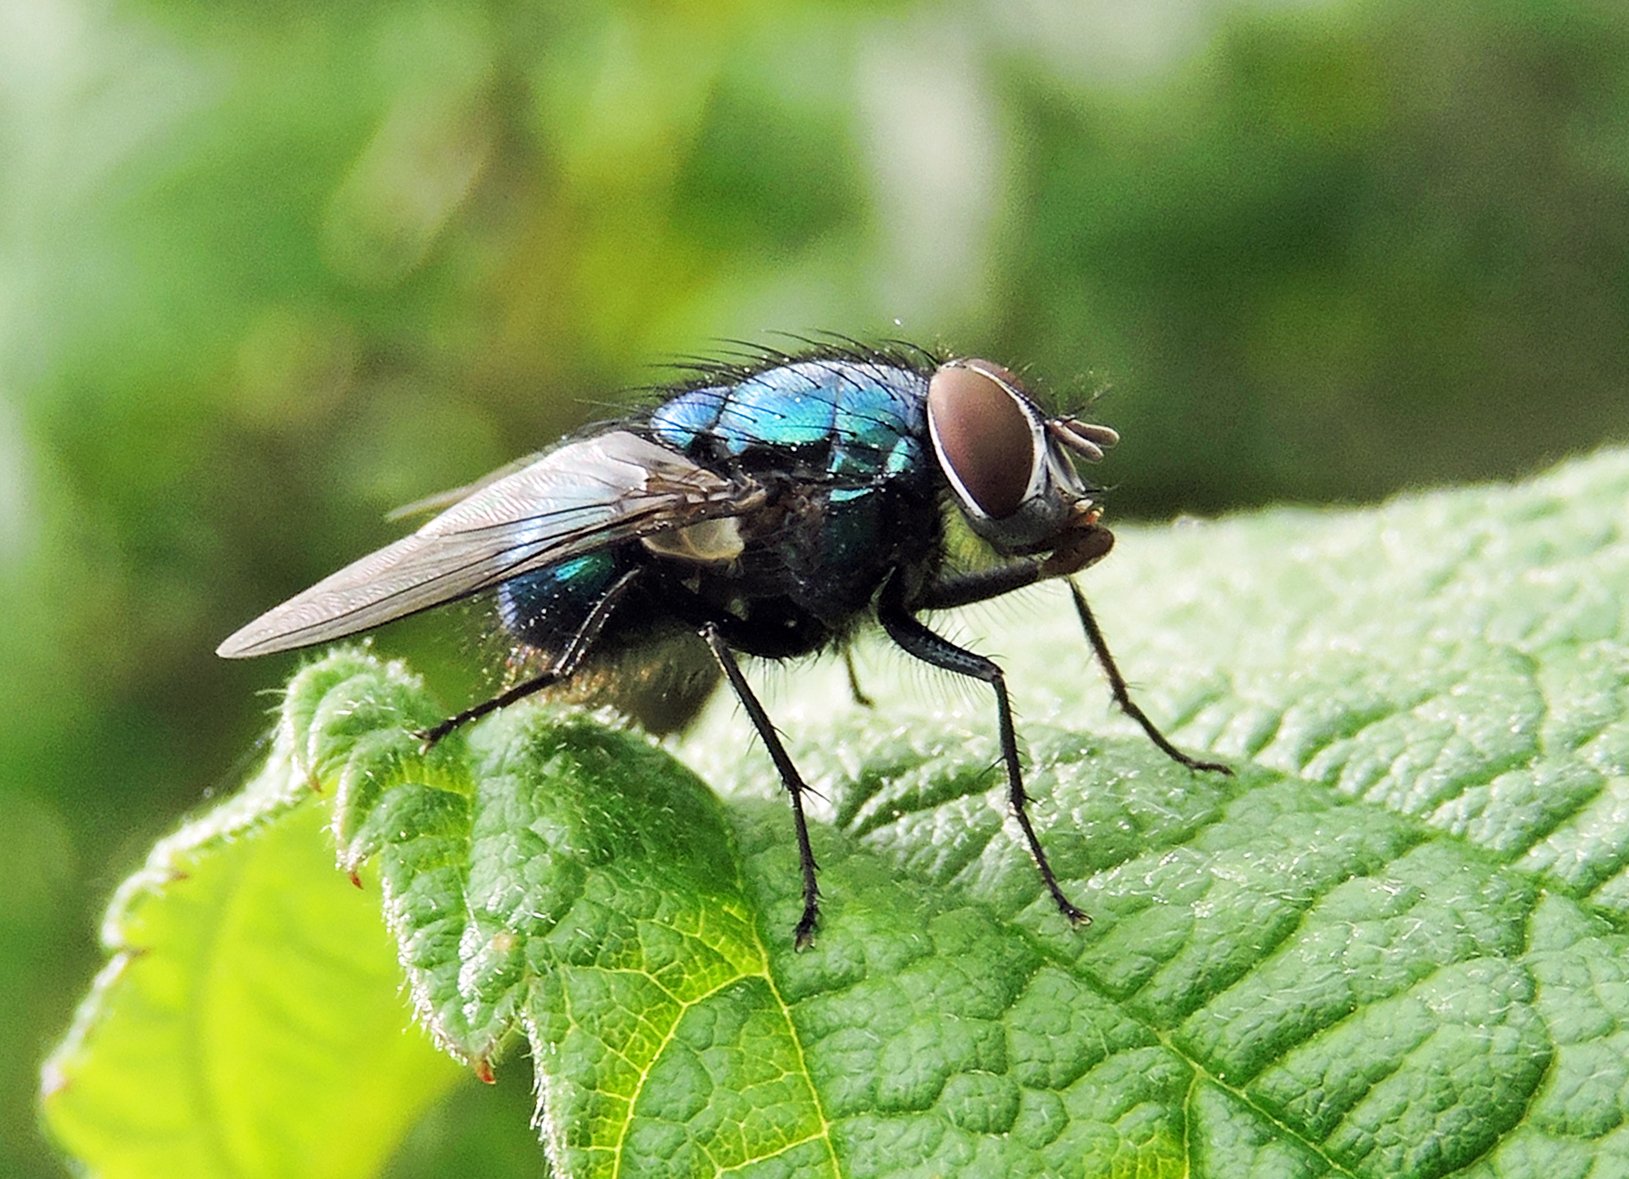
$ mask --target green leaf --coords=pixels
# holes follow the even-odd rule
[[[840,668],[789,677],[769,707],[816,790],[824,921],[812,950],[791,949],[800,891],[790,819],[765,755],[726,700],[678,748],[722,795],[652,742],[567,711],[517,706],[423,754],[410,732],[442,714],[401,668],[348,652],[312,665],[291,684],[271,764],[256,784],[267,829],[310,832],[302,791],[317,785],[345,868],[375,868],[414,1006],[441,1046],[483,1074],[525,1043],[538,1075],[542,1143],[558,1175],[833,1175],[1585,1176],[1629,1168],[1629,631],[1620,597],[1629,577],[1629,455],[1611,453],[1567,465],[1525,486],[1431,493],[1352,513],[1286,510],[1165,530],[1131,529],[1086,585],[1146,708],[1183,743],[1232,757],[1237,779],[1180,770],[1107,709],[1062,594],[1035,593],[1030,613],[975,645],[1000,654],[1016,691],[1036,821],[1066,889],[1095,919],[1075,931],[1053,909],[1007,815],[988,691],[915,676],[904,659],[861,651],[874,711],[847,703]],[[128,1068],[110,1037],[139,1011],[115,1010],[63,1050],[88,1075]],[[54,1127],[83,1153],[81,1125],[114,1116],[70,1084],[48,1103]],[[256,840],[207,841],[208,863],[237,864]],[[200,962],[171,964],[196,987]]]
[[[50,1127],[63,1147],[102,1177],[193,1176],[350,1176],[372,1173],[431,1102],[459,1080],[459,1070],[411,1029],[390,939],[378,920],[377,889],[358,890],[335,870],[316,796],[280,747],[244,792],[155,846],[143,868],[121,885],[104,922],[103,940],[113,955],[44,1071],[45,1107]]]

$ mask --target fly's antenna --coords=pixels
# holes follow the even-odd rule
[[[1099,462],[1105,457],[1104,450],[1118,443],[1119,434],[1109,427],[1081,421],[1072,417],[1049,419],[1046,424],[1049,433],[1058,443],[1090,462]]]

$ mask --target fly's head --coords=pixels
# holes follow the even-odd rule
[[[1101,513],[1075,469],[1074,458],[1096,461],[1119,439],[1113,429],[1067,418],[1048,418],[1008,369],[983,359],[956,359],[941,365],[931,377],[926,402],[928,426],[935,454],[960,509],[974,532],[1005,556],[1047,554],[1043,564],[1046,576],[1066,575],[1083,568],[1107,554],[1113,543],[1112,533],[1098,523]]]

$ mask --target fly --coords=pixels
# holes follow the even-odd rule
[[[777,660],[846,647],[860,626],[875,621],[897,646],[923,662],[988,684],[995,695],[999,740],[1011,807],[1047,890],[1061,913],[1075,925],[1090,919],[1064,895],[1029,817],[1008,690],[1000,666],[928,628],[919,615],[978,602],[1061,577],[1116,702],[1167,756],[1193,770],[1232,772],[1179,751],[1134,702],[1074,575],[1107,555],[1114,541],[1074,460],[1098,461],[1118,437],[1107,427],[1044,413],[1012,372],[992,362],[902,349],[821,348],[803,355],[765,354],[746,364],[705,366],[649,411],[592,429],[429,504],[447,507],[417,531],[339,571],[252,622],[222,643],[217,654],[236,659],[339,639],[426,609],[488,591],[495,595],[499,620],[536,674],[422,734],[430,745],[458,727],[539,691],[616,702],[657,731],[683,727],[723,675],[755,727],[791,800],[801,864],[803,909],[794,934],[798,949],[812,944],[820,898],[804,810],[806,786],[739,665],[738,654]],[[979,569],[959,569],[948,559],[947,525],[955,512],[996,558]]]

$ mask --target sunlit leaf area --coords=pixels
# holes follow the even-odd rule
[[[1597,0],[869,3],[0,0],[0,1176],[63,1177],[71,1166],[40,1126],[39,1096],[47,1058],[108,958],[99,939],[172,945],[230,934],[245,952],[301,929],[294,959],[232,959],[307,1000],[305,963],[366,1016],[321,1027],[322,1004],[300,1003],[303,1034],[285,1045],[276,1018],[254,1028],[285,1067],[267,1105],[299,1106],[305,1076],[367,1106],[328,1174],[543,1174],[523,1044],[493,1089],[469,1078],[419,1030],[391,1039],[422,995],[440,992],[397,971],[389,930],[376,919],[387,858],[357,857],[361,895],[373,907],[319,937],[309,921],[357,890],[333,871],[332,838],[289,798],[260,850],[229,864],[192,860],[203,897],[286,897],[253,929],[211,912],[144,908],[141,865],[185,860],[150,852],[247,782],[291,788],[276,741],[266,742],[296,655],[229,662],[213,649],[229,632],[410,525],[385,518],[585,425],[648,402],[694,360],[816,340],[901,341],[1000,360],[1052,404],[1115,426],[1123,440],[1096,471],[1109,520],[1139,520],[1103,572],[1177,517],[1211,518],[1275,505],[1371,505],[1399,492],[1517,479],[1629,437],[1629,14]],[[1183,653],[1157,633],[1124,639],[1145,668],[1203,682],[1153,683],[1128,670],[1189,742],[1297,782],[1248,802],[1265,777],[1220,786],[1161,768],[1179,795],[1164,828],[1150,818],[1150,846],[1219,855],[1195,833],[1225,811],[1236,832],[1359,798],[1372,806],[1347,852],[1407,878],[1430,876],[1419,894],[1450,910],[1472,877],[1490,956],[1566,946],[1558,971],[1620,970],[1621,898],[1596,895],[1623,865],[1601,850],[1617,821],[1567,784],[1456,824],[1401,784],[1386,798],[1363,793],[1382,778],[1288,753],[1294,676],[1313,663],[1354,740],[1364,718],[1462,694],[1442,686],[1477,677],[1495,717],[1525,654],[1476,654],[1411,698],[1401,653],[1478,619],[1419,606],[1442,584],[1398,563],[1473,565],[1491,619],[1499,587],[1489,512],[1523,517],[1523,635],[1542,628],[1550,560],[1617,542],[1612,515],[1550,551],[1539,518],[1563,510],[1566,479],[1527,499],[1343,518],[1375,523],[1392,590],[1322,622],[1301,593],[1296,633],[1315,630],[1318,650],[1260,643],[1230,626],[1273,633],[1279,562],[1339,552],[1348,583],[1374,570],[1347,534],[1299,533],[1296,512],[1220,535],[1231,551],[1196,550],[1210,532],[1188,519],[1159,541],[1159,602],[1121,611],[1180,628]],[[850,911],[886,930],[903,912],[940,953],[1034,972],[1061,939],[994,869],[935,917],[957,841],[928,830],[866,835],[963,796],[908,800],[892,817],[840,813],[816,840],[829,860],[830,914]],[[1337,1116],[1293,1104],[1316,1087],[1301,1075],[1239,1081],[1185,1107],[1169,1058],[1258,1061],[1221,1015],[1222,975],[1196,974],[1166,1010],[1134,1010],[1148,1067],[1122,1056],[1156,1167],[1197,1164],[1181,1153],[1201,1106],[1221,1141],[1251,1140],[1269,1109],[1282,1125]],[[1503,1122],[1477,1130],[1387,1126],[1410,1174],[1480,1165],[1478,1152],[1535,1107],[1561,1055],[1555,1013],[1524,979],[1467,975],[1445,1002],[1456,1028],[1497,1024],[1492,1014],[1538,1012],[1509,1025],[1509,1065],[1487,1056]],[[788,927],[777,883],[793,870],[776,809],[719,817],[709,787],[736,788],[764,753],[726,709],[673,749],[703,777],[665,767],[693,828],[738,841],[730,909]],[[407,658],[443,707],[488,694],[501,680],[504,649],[479,609],[454,608],[390,626],[366,657]],[[887,761],[890,698],[828,742],[798,734],[800,667],[752,668],[813,782]],[[125,1115],[162,1138],[212,1062],[195,1051],[210,1040],[174,987],[147,995],[169,1037],[127,1052],[165,1052],[169,1088],[144,1093]],[[754,1000],[789,986],[758,1042],[790,1054],[812,1019],[796,980],[816,969],[762,931],[723,939]],[[1104,942],[1067,952],[1133,975],[1173,945],[1141,910],[1147,878],[1098,906]],[[875,656],[869,679],[924,715],[945,700],[985,736],[982,696]],[[843,1056],[810,1056],[796,1113],[827,1143]],[[1059,835],[1078,880],[1143,862],[1080,803],[1101,845]],[[1053,710],[1029,740],[1064,778],[1085,760],[1092,729]],[[1005,1133],[1008,1094],[969,1089],[949,1118],[970,1135]],[[1382,900],[1342,893],[1338,871],[1302,890],[1331,929]],[[972,615],[954,635],[975,645],[989,618],[1014,637],[1067,596]],[[1563,652],[1615,720],[1621,658]],[[1050,700],[1088,697],[1099,723],[1101,688],[1034,654]],[[723,867],[691,844],[670,867],[694,893]],[[1582,851],[1541,856],[1550,825],[1589,814]],[[1365,667],[1391,611],[1430,623]],[[1567,1135],[1620,1117],[1608,1099],[1555,1115]],[[563,992],[528,991],[536,1054]],[[1566,584],[1576,603],[1612,615],[1616,596],[1583,576]],[[1255,950],[1238,950],[1238,975],[1265,989],[1277,969]],[[257,1157],[233,1124],[199,1158]],[[926,719],[902,763],[943,768]],[[1604,505],[1622,481],[1597,471],[1575,481]],[[1017,991],[995,1002],[1015,1028],[1034,1014]],[[1528,763],[1491,752],[1488,783]],[[1113,742],[1108,764],[1157,773]],[[1440,1160],[1408,1154],[1410,1141],[1448,1142]],[[1273,892],[1260,862],[1238,879]],[[1588,641],[1618,643],[1616,614]]]

